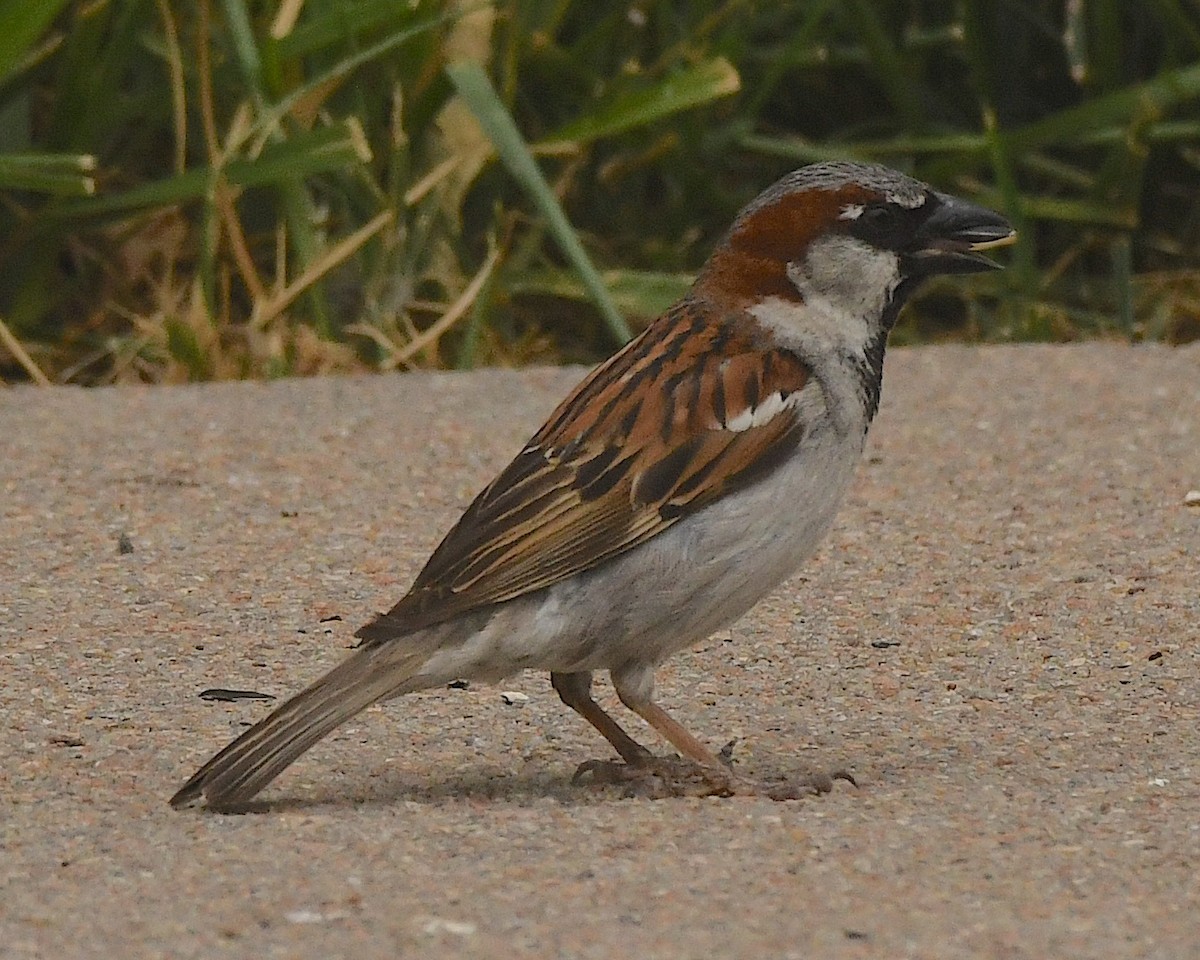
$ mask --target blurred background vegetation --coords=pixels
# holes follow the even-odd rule
[[[1008,272],[930,287],[897,331],[905,341],[1069,339],[1100,336],[1180,342],[1200,338],[1200,12],[1197,0],[690,0],[277,0],[0,0],[0,379],[88,383],[191,380],[599,358],[676,297],[738,208],[781,173],[816,158],[874,158],[1004,211],[1022,230]]]

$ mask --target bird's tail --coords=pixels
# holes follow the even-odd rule
[[[172,807],[188,806],[202,797],[209,809],[226,810],[243,806],[303,753],[343,723],[376,701],[429,685],[416,675],[429,656],[429,651],[417,649],[399,654],[393,647],[363,646],[338,666],[249,729],[205,763],[169,801]]]

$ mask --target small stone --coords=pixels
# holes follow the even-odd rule
[[[135,549],[132,540],[127,533],[123,532],[119,535],[117,546],[119,555],[125,555],[132,554]]]
[[[529,701],[529,696],[519,691],[501,691],[500,696],[504,703],[511,706],[516,705],[523,705]]]
[[[1184,496],[1183,503],[1185,506],[1200,507],[1200,490],[1191,490]]]
[[[476,925],[472,923],[439,918],[431,918],[423,925],[423,932],[427,935],[436,935],[443,932],[461,937],[469,937],[474,935],[476,931]]]
[[[316,924],[346,919],[349,915],[344,911],[333,911],[325,913],[309,910],[297,910],[285,913],[284,917],[289,923],[298,924]]]

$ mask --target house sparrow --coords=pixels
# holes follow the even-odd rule
[[[879,402],[885,344],[902,306],[922,281],[936,274],[972,273],[997,266],[978,252],[1016,238],[1006,219],[884,167],[834,161],[807,166],[784,177],[744,208],[702,269],[688,294],[576,387],[513,460],[466,509],[399,603],[355,633],[363,641],[347,659],[214,755],[169,801],[176,808],[200,799],[219,811],[244,805],[312,745],[372,703],[462,678],[496,681],[527,668],[547,670],[556,693],[608,740],[625,763],[583,765],[609,777],[617,770],[700,783],[702,792],[798,794],[743,780],[653,700],[654,670],[661,662],[735,620],[796,570],[826,532],[849,485]],[[684,760],[660,760],[638,743],[590,696],[593,670],[608,669],[620,700],[674,746]]]

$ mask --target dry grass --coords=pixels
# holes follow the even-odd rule
[[[1180,342],[1200,337],[1200,126],[1191,113],[1200,94],[1200,16],[1173,0],[1132,5],[1013,0],[930,11],[924,3],[756,5],[736,0],[598,8],[579,2],[444,0],[290,0],[269,9],[241,0],[180,6],[157,0],[90,3],[0,1],[0,12],[14,28],[15,54],[0,52],[0,378],[44,382],[168,381],[598,358],[678,292],[736,208],[785,169],[822,156],[874,157],[999,208],[1021,225],[1022,241],[1005,276],[934,288],[918,305],[902,337],[1007,339],[1148,338]]]

